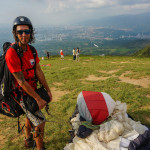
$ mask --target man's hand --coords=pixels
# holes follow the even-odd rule
[[[39,107],[39,110],[43,109],[47,104],[47,102],[41,98],[37,99],[39,100],[36,100]]]

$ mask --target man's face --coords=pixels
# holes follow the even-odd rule
[[[18,25],[16,28],[16,34],[19,40],[19,43],[23,45],[24,45],[28,44],[30,39],[30,35],[29,26],[25,25]]]

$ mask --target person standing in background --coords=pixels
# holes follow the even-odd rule
[[[61,60],[64,60],[64,54],[62,49],[60,50]]]
[[[76,58],[76,55],[75,48],[73,50],[73,60],[77,59]]]
[[[49,52],[47,50],[47,57],[49,60]]]
[[[81,49],[77,48],[76,55],[76,61],[79,61],[80,50]]]

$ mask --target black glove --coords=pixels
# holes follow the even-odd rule
[[[27,110],[31,112],[33,114],[40,109],[39,108],[39,107],[36,101],[33,97],[29,96],[28,95],[26,100],[24,100],[24,103]],[[37,88],[36,92],[40,97],[48,103],[50,102],[50,98],[47,92],[44,88],[45,87],[42,87],[38,89]]]

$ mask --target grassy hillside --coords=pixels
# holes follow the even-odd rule
[[[45,145],[48,150],[61,150],[65,146],[68,141],[69,137],[70,137],[68,131],[71,127],[69,122],[69,118],[74,111],[78,94],[83,90],[92,91],[99,91],[108,93],[114,100],[118,100],[127,103],[128,108],[127,111],[135,120],[140,121],[150,127],[150,67],[149,69],[150,63],[149,58],[120,57],[111,57],[89,56],[81,56],[79,62],[73,61],[71,56],[67,56],[64,61],[57,57],[53,57],[49,60],[45,59],[40,61],[41,66],[49,85],[51,88],[53,96],[53,102],[50,103],[50,111],[52,116],[47,115],[43,108],[43,111],[48,121],[45,128]],[[0,150],[19,150],[24,149],[24,134],[20,135],[17,132],[17,118],[9,118],[0,114]],[[22,116],[20,120],[22,125],[24,124],[24,120],[25,116]]]
[[[81,51],[81,54],[86,55],[101,55],[101,54],[117,56],[129,56],[134,53],[147,46],[150,45],[150,40],[142,39],[130,39],[126,38],[120,39],[116,38],[118,39],[110,40],[92,40],[92,41],[88,39],[78,39],[72,40],[72,39],[60,41],[51,41],[47,42],[47,41],[36,42],[34,46],[37,48],[39,56],[41,56],[41,57],[46,55],[47,54],[43,52],[47,50],[50,52],[50,55],[59,55],[60,49],[63,49],[65,55],[72,55],[72,51],[75,46],[75,48],[79,47]],[[98,47],[95,47],[94,44],[98,45]]]
[[[150,57],[150,45],[148,45],[148,46],[140,50],[134,54],[134,56],[143,57]]]

